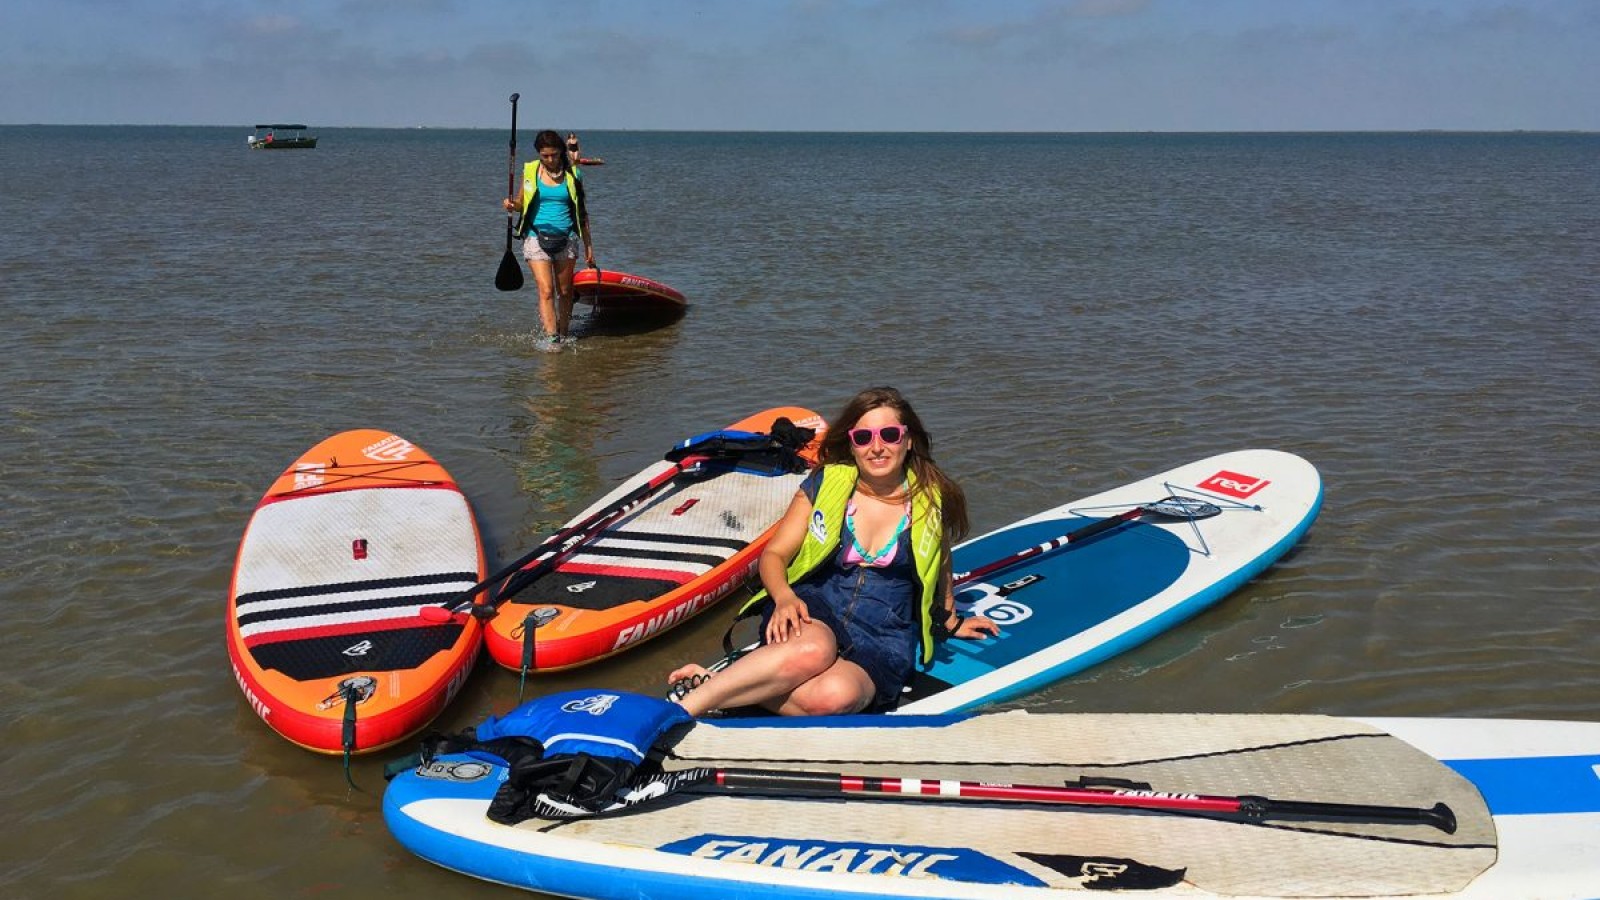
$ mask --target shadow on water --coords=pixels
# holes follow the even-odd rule
[[[668,328],[680,322],[686,317],[687,307],[681,307],[656,310],[620,310],[589,306],[586,311],[581,305],[574,315],[574,333],[580,337],[593,336],[623,337],[644,334]]]

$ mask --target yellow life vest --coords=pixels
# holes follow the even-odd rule
[[[848,502],[854,491],[859,472],[854,465],[830,464],[823,468],[822,484],[812,505],[813,511],[801,547],[786,569],[786,581],[793,585],[828,560],[840,545]],[[937,489],[916,495],[910,521],[910,542],[914,565],[920,586],[920,612],[918,625],[922,664],[932,662],[934,648],[932,629],[933,616],[942,612],[943,606],[937,594],[943,562],[942,520]],[[740,609],[739,616],[747,615],[760,602],[768,598],[768,592],[763,588]],[[916,475],[907,469],[908,490],[916,485]]]
[[[539,161],[525,162],[522,181],[522,205],[520,222],[516,233],[523,237],[527,236],[532,227],[532,219],[537,210],[537,199],[539,195],[539,168],[543,164]],[[579,195],[577,179],[572,168],[568,168],[563,173],[563,181],[572,211],[572,216],[580,241],[587,243],[583,222],[585,211]]]

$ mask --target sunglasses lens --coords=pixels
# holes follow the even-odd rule
[[[857,447],[863,448],[870,445],[875,434],[886,445],[898,445],[905,435],[906,431],[902,426],[890,425],[878,429],[860,428],[850,430],[849,435],[852,443]]]

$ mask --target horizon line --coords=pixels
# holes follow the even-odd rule
[[[652,128],[590,127],[563,130],[597,132],[683,134],[866,134],[937,135],[983,136],[990,135],[1253,134],[1600,134],[1600,129],[1571,128],[1342,128],[1266,129],[1123,129],[1047,130],[1003,129],[966,130],[872,129]],[[111,128],[252,128],[242,124],[143,123],[82,123],[29,122],[25,123],[0,123],[0,127]],[[417,130],[466,131],[506,131],[504,126],[417,125],[344,125],[310,126],[305,129],[410,131]]]

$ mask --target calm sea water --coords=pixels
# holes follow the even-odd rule
[[[0,132],[0,547],[0,600],[9,614],[0,656],[1,894],[11,897],[357,897],[520,896],[437,869],[400,849],[380,821],[381,759],[357,761],[351,792],[337,761],[296,750],[257,721],[229,676],[221,621],[233,556],[248,515],[274,475],[317,440],[347,427],[389,428],[425,446],[453,471],[474,503],[493,563],[502,563],[681,438],[773,405],[799,403],[831,415],[858,388],[888,382],[907,392],[934,433],[939,460],[967,486],[978,530],[1215,452],[1260,445],[1298,452],[1322,470],[1326,509],[1303,544],[1261,579],[1168,635],[1015,705],[1054,711],[1235,711],[1600,719],[1600,526],[1594,514],[1600,406],[1600,136],[1539,134],[953,135],[586,133],[596,246],[601,264],[673,284],[694,303],[681,322],[641,333],[593,333],[561,356],[534,352],[535,295],[492,288],[503,245],[506,132],[325,130],[315,152],[248,153],[244,129],[1,127]],[[726,619],[725,607],[621,659],[534,683],[532,691],[593,685],[654,691],[674,662],[711,656]],[[517,703],[516,677],[484,667],[438,725],[458,729]]]

